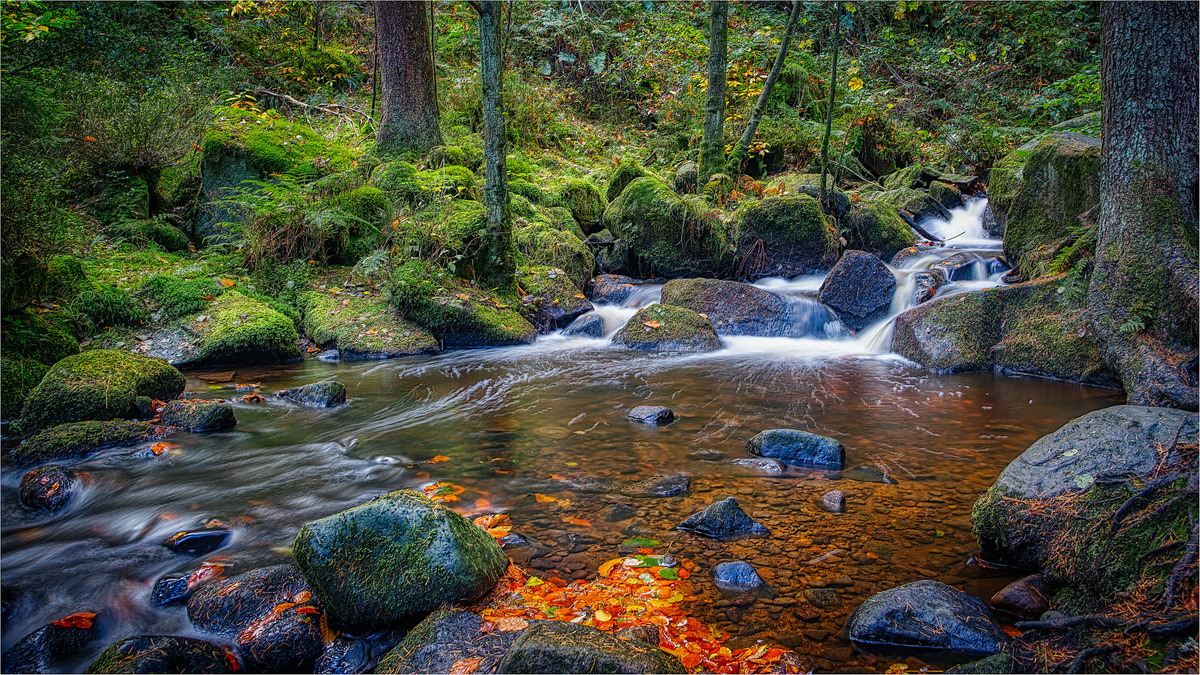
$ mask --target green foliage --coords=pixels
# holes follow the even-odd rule
[[[208,278],[196,278],[186,279],[157,273],[144,283],[140,293],[160,308],[162,321],[170,321],[200,312],[206,308],[211,300],[224,292],[225,288],[215,280]]]
[[[79,346],[74,338],[36,313],[27,311],[6,315],[3,320],[3,345],[5,356],[17,355],[28,358],[49,366],[66,357],[79,352]]]
[[[394,269],[389,287],[389,302],[403,314],[429,302],[437,288],[449,277],[442,269],[424,260],[412,259]]]
[[[84,290],[72,302],[71,308],[86,317],[97,327],[137,326],[144,323],[148,315],[143,306],[126,290],[105,284],[96,284]]]
[[[7,420],[18,414],[28,393],[38,384],[49,369],[49,366],[30,358],[18,357],[13,358],[6,356],[0,360],[0,418]]]

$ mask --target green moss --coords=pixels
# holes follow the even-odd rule
[[[608,202],[614,201],[631,181],[650,175],[643,167],[635,161],[626,159],[621,161],[613,171],[609,183],[606,193],[606,198]]]
[[[916,236],[891,205],[868,202],[858,202],[853,205],[846,221],[848,248],[869,252],[889,262],[899,250],[913,245]]]
[[[515,230],[514,235],[517,248],[527,264],[548,266],[564,270],[571,281],[579,287],[583,287],[593,275],[595,267],[595,259],[590,249],[575,235],[569,232],[544,223],[534,223]]]
[[[945,211],[939,202],[928,193],[921,190],[900,188],[888,190],[872,196],[876,201],[889,204],[898,209],[906,211],[918,222],[943,216]]]
[[[144,283],[140,292],[159,308],[162,321],[166,322],[199,312],[207,308],[211,300],[224,292],[226,288],[214,280],[207,278],[184,279],[168,275],[156,274]]]
[[[338,298],[323,293],[307,292],[301,298],[303,330],[312,341],[325,348],[335,348],[341,351],[343,358],[390,358],[400,356],[435,352],[440,348],[436,338],[418,326],[398,317],[384,299]]]
[[[93,213],[98,223],[103,227],[129,220],[145,219],[150,217],[150,191],[145,178],[141,176],[129,176],[122,172],[106,177],[103,190],[93,206]]]
[[[153,244],[169,252],[185,251],[189,249],[189,240],[185,233],[177,227],[151,219],[128,219],[117,222],[107,228],[107,233],[110,238],[121,241],[126,241],[137,244]]]
[[[532,202],[521,195],[510,192],[508,196],[508,204],[510,217],[515,218],[520,218],[529,220],[540,219],[541,215]]]
[[[93,350],[64,358],[53,366],[27,398],[19,429],[21,433],[30,434],[59,424],[88,420],[109,420],[138,414],[135,397],[147,396],[153,399],[169,400],[178,396],[185,384],[183,376],[177,370],[160,359],[113,350]]]
[[[820,174],[800,173],[786,173],[773,177],[766,187],[766,194],[774,196],[798,196],[802,194],[800,187],[820,187]]]
[[[465,280],[453,278],[438,268],[424,261],[412,260],[397,268],[393,274],[390,289],[390,301],[400,313],[427,329],[447,347],[472,347],[495,346],[531,343],[536,336],[536,330],[523,316],[512,308],[512,304],[520,301],[515,298],[500,298],[474,286]]]
[[[201,351],[201,358],[208,363],[272,362],[299,358],[298,335],[292,320],[266,304],[250,298],[237,291],[227,291],[206,312],[211,315],[212,329],[205,337]]]
[[[365,182],[363,172],[357,168],[329,175],[312,182],[308,187],[308,191],[320,198],[328,199],[354,190],[363,186]]]
[[[79,344],[73,337],[38,314],[29,311],[6,315],[3,320],[3,348],[6,357],[19,356],[32,359],[49,367],[65,357],[79,353]]]
[[[586,234],[600,229],[600,223],[605,210],[605,204],[604,197],[596,186],[588,180],[582,179],[574,179],[567,182],[561,189],[559,193],[559,198],[563,206],[567,208]]]
[[[556,229],[562,230],[571,233],[583,241],[588,235],[584,234],[583,230],[574,219],[569,210],[564,207],[543,207],[539,209],[540,216],[538,220],[548,223]]]
[[[733,230],[741,265],[749,276],[762,276],[774,274],[789,276],[829,269],[837,260],[840,252],[840,243],[831,219],[825,216],[818,200],[806,195],[767,198],[761,201],[744,204],[735,215]]]
[[[0,359],[0,419],[8,420],[18,415],[29,392],[38,384],[50,367],[31,358],[6,356]]]
[[[114,326],[132,326],[141,325],[147,320],[147,313],[140,303],[126,290],[104,284],[96,284],[77,295],[72,304],[72,309],[86,316],[97,327]]]
[[[372,184],[386,194],[397,206],[402,205],[422,206],[430,204],[442,195],[478,201],[479,195],[478,183],[475,176],[470,170],[460,166],[450,165],[427,171],[419,171],[410,163],[400,161],[381,165],[372,175]]]
[[[383,243],[385,226],[390,220],[394,210],[391,202],[383,191],[371,186],[363,186],[342,194],[333,200],[333,205],[343,210],[355,219],[351,224],[345,246],[336,251],[331,257],[334,262],[345,264],[352,264],[379,248]]]
[[[30,436],[12,452],[13,461],[22,465],[32,465],[83,457],[105,448],[133,445],[164,435],[164,429],[152,422],[118,420],[114,421],[85,421],[62,424]]]
[[[520,178],[511,180],[506,184],[510,195],[519,195],[525,198],[533,204],[543,206],[555,206],[559,203],[557,197],[551,195],[542,190],[539,186],[529,181]]]
[[[59,255],[50,257],[48,264],[48,281],[49,289],[58,299],[69,299],[88,287],[88,281],[86,273],[83,268],[82,260],[72,255]]]
[[[651,351],[696,352],[712,351],[721,348],[721,343],[711,323],[701,315],[689,309],[670,305],[654,304],[640,310],[613,336],[613,343],[632,349]]]
[[[470,167],[470,163],[466,152],[463,148],[456,146],[439,146],[430,150],[427,159],[426,165],[432,168],[438,168],[444,166],[451,166]]]
[[[680,197],[667,183],[652,177],[635,179],[605,211],[603,224],[615,237],[627,239],[632,251],[654,274],[670,277],[711,275],[723,269],[732,256],[728,233],[724,223],[695,196]]]
[[[1001,306],[998,294],[993,288],[934,300],[923,304],[897,318],[893,335],[892,349],[898,354],[934,369],[950,372],[990,369],[992,365],[992,348],[1000,339]]]
[[[217,158],[236,158],[245,162],[246,166],[263,174],[283,173],[302,178],[309,178],[351,169],[353,158],[346,146],[328,141],[309,127],[289,121],[273,110],[262,113],[229,107],[216,109],[217,120],[205,134],[202,143],[205,161],[221,161]]]

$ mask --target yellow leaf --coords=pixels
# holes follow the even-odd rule
[[[237,283],[231,279],[223,278],[219,281],[224,287],[231,288]]]
[[[612,620],[612,615],[606,611],[602,609],[595,610],[595,618],[599,621],[607,622]]]
[[[643,321],[643,325],[650,329],[656,329],[661,327],[661,323],[656,320]]]
[[[557,500],[553,497],[539,493],[534,494],[536,501],[540,503],[551,503]]]
[[[862,89],[864,85],[863,81],[859,78],[856,77],[849,80],[847,84],[848,88],[852,91],[857,91]]]

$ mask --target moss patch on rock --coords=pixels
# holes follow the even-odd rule
[[[11,452],[14,463],[22,465],[32,465],[81,458],[107,448],[133,445],[164,436],[169,433],[168,429],[151,422],[117,420],[113,421],[87,421],[62,424],[32,435]]]
[[[160,274],[156,274],[146,281],[141,288],[141,293],[159,309],[161,321],[170,321],[205,310],[213,298],[220,296],[226,288],[212,278],[196,278],[186,279]]]
[[[606,199],[610,203],[619,197],[621,193],[632,181],[649,175],[643,167],[635,161],[626,159],[621,161],[613,171],[606,192]]]
[[[518,269],[517,278],[518,284],[527,295],[522,301],[531,300],[535,310],[530,319],[541,333],[562,328],[584,313],[592,309],[592,305],[563,269],[546,266],[524,266]]]
[[[840,243],[831,219],[825,216],[818,200],[806,195],[796,196],[774,197],[743,205],[735,215],[733,231],[738,253],[739,263],[738,269],[747,276],[754,278],[766,276],[791,276],[828,270],[837,261],[840,251]]]
[[[88,420],[107,420],[137,416],[139,412],[134,400],[138,396],[147,396],[153,399],[168,400],[175,398],[182,392],[185,382],[180,372],[160,359],[112,350],[92,350],[63,359],[54,365],[27,398],[19,429],[23,434],[30,434],[59,424]]]
[[[595,268],[595,259],[589,247],[573,233],[546,223],[536,222],[516,229],[514,233],[515,242],[518,250],[528,265],[545,266],[562,269],[576,286],[583,287],[593,275]]]
[[[310,127],[290,121],[275,111],[259,112],[230,107],[216,109],[216,121],[205,134],[202,143],[206,164],[216,158],[239,157],[251,168],[263,174],[284,173],[306,178],[348,170],[354,157],[345,146],[328,141]]]
[[[681,307],[694,311],[711,322],[716,333],[724,335],[788,336],[791,330],[789,305],[784,299],[760,288],[740,282],[702,278],[671,280],[662,289],[661,302],[665,305]]]
[[[914,244],[915,236],[911,228],[903,220],[892,205],[884,203],[860,201],[853,204],[844,222],[847,231],[846,238],[850,248],[866,251],[875,255],[885,261],[891,260],[898,251]]]
[[[7,315],[3,319],[2,339],[5,357],[19,356],[32,359],[47,366],[51,365],[66,357],[79,352],[79,344],[74,338],[35,312],[26,311]]]
[[[413,260],[397,268],[393,273],[390,288],[390,302],[402,315],[427,329],[447,347],[479,347],[527,344],[536,339],[537,331],[513,306],[520,299],[499,297],[464,280],[452,277],[441,270],[423,261]]]
[[[199,357],[208,364],[270,363],[300,358],[298,343],[299,337],[292,320],[264,303],[248,297],[237,291],[228,291],[215,301],[207,311],[211,318],[211,325],[204,336]]]
[[[897,209],[908,212],[917,223],[936,218],[948,216],[948,211],[933,197],[927,192],[920,190],[900,188],[877,193],[872,195],[874,200],[891,205]]]
[[[601,220],[605,213],[606,203],[600,190],[592,183],[585,179],[574,179],[567,182],[561,189],[559,193],[559,202],[566,207],[586,234],[602,230]]]
[[[387,195],[395,205],[426,206],[442,196],[471,200],[479,200],[479,187],[477,179],[470,170],[460,166],[450,165],[431,170],[421,171],[408,162],[399,161],[380,165],[372,174],[372,184]]]
[[[710,322],[695,311],[681,307],[661,304],[654,304],[638,311],[612,338],[614,344],[631,349],[646,351],[690,352],[705,352],[720,349],[721,342]]]
[[[26,397],[37,385],[48,371],[50,367],[33,359],[18,356],[0,358],[0,419],[7,420],[12,419],[20,413]]]
[[[711,275],[723,269],[733,256],[726,226],[700,199],[691,196],[681,197],[667,184],[653,176],[633,180],[604,213],[603,224],[617,238],[625,239],[638,264],[634,265],[651,274],[672,277]]]
[[[302,327],[308,337],[321,347],[338,349],[344,359],[379,359],[437,352],[440,344],[429,332],[397,315],[384,299],[353,297],[338,298],[324,293],[308,292],[301,297]]]

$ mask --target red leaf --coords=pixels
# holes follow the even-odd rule
[[[97,614],[92,612],[76,613],[53,622],[52,625],[85,629],[90,629]]]

